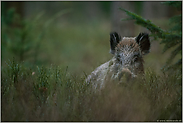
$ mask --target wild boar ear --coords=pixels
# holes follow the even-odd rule
[[[121,37],[117,32],[114,32],[110,33],[110,44],[111,50],[110,48],[110,53],[113,54],[115,53],[115,48],[121,39]]]
[[[139,45],[142,53],[144,55],[150,52],[150,44],[149,35],[146,33],[141,33],[136,37],[136,41]]]

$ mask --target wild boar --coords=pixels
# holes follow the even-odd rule
[[[100,89],[105,86],[105,82],[111,80],[117,80],[122,81],[121,79],[125,74],[128,81],[129,80],[132,78],[136,77],[139,73],[143,73],[144,71],[144,62],[143,57],[144,55],[149,53],[150,51],[150,42],[149,37],[147,33],[141,33],[136,37],[123,37],[121,41],[121,37],[117,32],[113,32],[111,33],[110,34],[110,53],[114,55],[112,59],[96,68],[87,78],[86,81],[87,83],[91,83],[96,90],[96,88],[100,88]]]

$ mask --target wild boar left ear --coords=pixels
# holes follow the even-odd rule
[[[115,48],[121,39],[121,37],[117,32],[114,32],[110,33],[110,44],[111,50],[110,48],[110,53],[113,54],[115,53]]]
[[[149,35],[146,33],[141,33],[136,37],[136,41],[139,45],[142,53],[144,55],[150,52],[150,44]]]

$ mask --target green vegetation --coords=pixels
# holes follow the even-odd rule
[[[2,96],[2,121],[146,121],[169,120],[176,120],[180,121],[182,116],[181,111],[182,107],[182,87],[181,89],[182,77],[178,73],[158,75],[150,69],[147,69],[144,76],[138,78],[130,83],[117,84],[116,82],[108,82],[108,85],[100,92],[93,93],[91,89],[91,85],[87,85],[85,82],[85,76],[81,77],[70,75],[67,69],[61,69],[56,66],[46,67],[28,68],[13,61],[7,63],[7,68],[2,71],[1,96]]]
[[[11,24],[6,25],[6,20],[2,21],[2,41],[1,45],[2,51],[2,66],[4,67],[6,61],[14,59],[18,61],[22,62],[28,66],[45,65],[45,66],[56,65],[61,67],[61,68],[69,65],[68,70],[73,73],[79,73],[83,74],[83,71],[89,72],[103,62],[107,61],[111,56],[109,53],[109,45],[108,41],[109,37],[109,23],[105,21],[105,22],[100,21],[96,23],[97,22],[85,23],[75,22],[74,24],[72,20],[66,20],[62,19],[62,13],[68,14],[67,10],[62,11],[64,12],[60,11],[60,20],[56,18],[59,13],[57,13],[48,19],[46,19],[45,14],[41,12],[33,16],[26,20],[26,25],[31,28],[26,30],[26,38],[23,44],[21,43],[22,35],[20,34],[24,33],[24,27],[14,26],[13,27],[13,23],[19,23],[20,20],[12,19]],[[10,19],[15,18],[16,12],[9,17],[9,14],[5,15],[5,17]],[[16,34],[17,30],[22,33]],[[23,58],[22,58],[20,54],[23,54]],[[6,13],[11,13],[11,10]],[[85,69],[89,67],[91,69]],[[97,60],[100,59],[101,61]]]
[[[66,13],[70,11],[68,10],[61,10],[63,11],[57,13],[50,18],[52,19],[47,20],[43,23],[41,23],[41,17],[43,18],[44,13],[43,12],[39,14],[35,17],[32,18],[34,19],[27,20],[23,19],[17,14],[16,14],[14,9],[13,8],[9,10],[2,16],[2,50],[6,52],[8,51],[9,54],[4,54],[4,53],[1,55],[10,55],[14,57],[21,62],[23,61],[27,61],[29,63],[34,63],[34,64],[38,63],[38,57],[40,53],[40,45],[42,45],[42,42],[44,37],[48,32],[48,27],[52,24],[54,20]],[[39,30],[37,29],[40,28]]]
[[[43,13],[39,13],[34,17],[28,20],[21,26],[12,23],[18,23],[23,21],[14,18],[13,10],[10,10],[5,17],[2,17],[2,41],[1,46],[2,50],[1,83],[1,115],[2,121],[146,121],[169,120],[182,120],[182,75],[180,71],[168,72],[159,71],[160,67],[165,63],[170,53],[161,54],[162,45],[156,44],[157,50],[152,50],[150,54],[144,57],[146,67],[144,76],[140,76],[131,83],[118,84],[110,81],[102,91],[94,93],[91,89],[91,85],[86,85],[85,80],[86,76],[96,67],[110,59],[109,48],[109,22],[104,20],[98,22],[84,23],[71,23],[62,19],[57,22],[57,17],[68,11],[62,11],[54,16],[49,20],[45,19]],[[22,45],[21,41],[25,42]]]

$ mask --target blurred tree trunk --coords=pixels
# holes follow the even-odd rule
[[[87,16],[87,17],[90,21],[91,18],[92,20],[96,18],[99,18],[101,14],[102,15],[103,15],[102,12],[100,5],[100,2],[95,2],[91,1],[93,2],[84,2],[84,10],[87,10],[85,11]]]
[[[32,15],[36,13],[39,13],[39,11],[42,11],[44,5],[45,7],[46,5],[46,3],[44,2],[30,1],[32,2],[26,1],[24,7],[24,14],[26,18],[27,18]]]
[[[152,20],[153,22],[153,19],[167,19],[171,17],[175,12],[176,11],[172,11],[172,8],[171,10],[170,6],[162,4],[161,2],[148,2],[150,1],[146,2],[147,1],[143,2],[142,14],[141,16],[146,19]],[[150,31],[143,27],[140,27],[140,29],[144,31],[145,32],[151,33],[150,32]]]
[[[64,7],[62,6],[61,5],[62,2],[56,1],[50,2],[40,1],[42,2],[38,1],[40,2],[36,1],[30,1],[32,2],[26,1],[24,5],[24,14],[27,18],[28,17],[32,15],[35,15],[41,12],[43,12],[48,16],[50,16],[58,12],[59,11],[61,10],[59,9]]]
[[[168,16],[172,16],[170,14],[169,7],[166,5],[161,4],[161,2],[143,2],[143,7],[142,16],[146,18],[147,19],[151,20],[152,19],[160,19],[164,18],[165,19],[170,17]]]
[[[111,11],[111,16],[112,24],[111,31],[115,31],[119,33],[121,33],[119,34],[123,37],[124,36],[134,36],[135,32],[134,31],[135,26],[133,22],[134,21],[122,21],[120,20],[128,17],[125,13],[120,10],[119,11],[119,7],[126,9],[130,11],[133,11],[134,9],[134,2],[112,2]]]
[[[2,11],[7,11],[8,9],[13,8],[17,11],[15,12],[17,13],[22,17],[24,17],[23,14],[24,16],[23,12],[23,8],[24,2],[20,1],[19,2],[15,2],[9,1],[11,2],[7,1],[3,1],[2,3],[4,3],[2,5],[4,6],[4,10]]]

